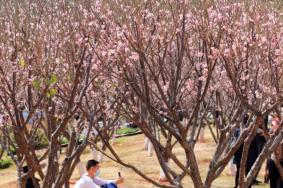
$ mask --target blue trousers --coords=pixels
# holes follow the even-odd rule
[[[118,188],[116,184],[112,183],[108,183],[110,184],[106,184],[102,186],[100,187],[102,188]]]

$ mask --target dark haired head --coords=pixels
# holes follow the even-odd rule
[[[221,114],[220,110],[215,110],[215,118],[218,118],[220,115]]]
[[[86,163],[86,168],[87,172],[91,167],[97,166],[95,165],[99,164],[99,162],[95,160],[88,160],[87,165]]]
[[[75,114],[74,117],[75,120],[79,120],[80,116],[79,114]]]
[[[27,166],[23,166],[23,168],[22,168],[24,173],[27,173],[29,171],[29,167],[26,165]]]

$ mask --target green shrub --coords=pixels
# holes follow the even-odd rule
[[[13,153],[11,154],[16,155],[16,148],[15,148],[11,146],[10,145],[9,152],[9,153]]]
[[[10,167],[12,164],[12,160],[8,158],[4,159],[1,159],[0,162],[0,169],[4,169]]]
[[[123,128],[118,130],[117,130],[116,134],[120,135],[127,134],[131,134],[135,133],[139,131],[139,128]]]
[[[16,153],[16,149],[14,147],[10,146],[9,148],[9,152],[7,153],[5,150],[4,153],[5,154],[8,155],[11,154],[15,155]],[[3,151],[0,147],[0,153]],[[3,156],[1,157],[5,156],[4,154]]]
[[[62,147],[67,147],[69,143],[69,140],[65,137],[61,137],[59,138],[59,142],[61,146]]]
[[[67,144],[69,143],[69,141],[66,137],[61,137],[60,140],[60,142],[61,145],[64,144],[62,145]]]

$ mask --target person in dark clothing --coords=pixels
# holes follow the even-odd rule
[[[26,181],[25,188],[34,188],[35,186],[33,181],[31,177],[28,177]],[[26,173],[28,173],[29,169],[28,166],[24,166],[23,168],[23,172]],[[38,184],[39,179],[35,178],[35,180],[37,183]]]
[[[257,129],[259,130],[254,139],[255,139],[256,144],[257,148],[258,155],[260,154],[266,142],[266,139],[262,130],[261,132],[261,129]],[[267,115],[264,120],[264,122],[263,129],[268,130],[268,115]],[[258,175],[261,167],[260,167],[253,181],[253,184],[259,184],[263,182],[258,181],[257,178]]]
[[[254,139],[256,144],[257,150],[257,155],[255,159],[255,161],[260,154],[266,142],[266,140],[262,133],[257,133]],[[261,182],[256,179],[260,170],[261,167],[260,167],[253,181],[253,184],[258,184],[263,183]]]
[[[245,174],[246,176],[252,167],[257,158],[258,154],[257,143],[255,138],[251,143],[248,153],[246,164],[246,170]],[[240,168],[241,160],[243,149],[244,144],[242,144],[239,149],[235,152],[234,159],[234,163],[235,163],[237,168],[235,180],[235,188],[237,188],[238,187],[239,173]],[[251,188],[251,185],[248,187]]]
[[[267,169],[265,178],[267,184],[269,178],[270,181],[270,188],[283,188],[283,181],[280,174],[277,166],[276,165],[275,161],[278,160],[282,167],[283,165],[283,143],[281,142],[272,154],[270,159],[268,160],[267,161]],[[280,125],[280,120],[278,117],[274,117],[272,121],[272,133],[270,134],[274,134],[278,129]]]
[[[266,142],[265,138],[262,133],[262,129],[258,129],[258,130],[255,137],[252,141],[248,151],[246,165],[246,170],[245,175],[247,175],[251,169],[257,158],[261,152]],[[241,157],[242,157],[244,143],[242,143],[239,149],[235,152],[234,157],[234,163],[236,164],[237,172],[236,170],[235,183],[235,188],[237,188],[238,187],[239,173],[241,161]],[[246,125],[248,121],[249,117],[247,116],[244,117],[243,123]],[[253,184],[257,184],[262,182],[256,180],[257,174],[252,183]],[[240,133],[240,130],[238,129],[235,134],[236,137],[239,137]],[[251,188],[252,184],[248,187]],[[267,121],[265,121],[265,124],[267,124]]]
[[[269,159],[268,161],[269,165],[268,169],[269,173],[270,187],[271,188],[283,188],[283,183],[280,176],[279,172],[275,163],[273,159]],[[280,160],[281,167],[283,164],[283,160]]]

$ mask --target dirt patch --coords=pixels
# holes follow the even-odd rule
[[[130,137],[118,138],[114,144],[114,148],[124,161],[134,165],[140,169],[148,175],[151,179],[157,180],[159,176],[159,172],[160,168],[158,164],[158,160],[154,154],[151,158],[147,156],[147,151],[143,150],[144,135],[137,135]],[[125,183],[118,188],[156,188],[154,186],[136,174],[131,170],[122,166],[121,166],[107,158],[106,157],[101,165],[101,177],[107,179],[116,179],[118,176],[118,172],[121,172],[122,176],[126,179]],[[197,143],[195,150],[202,178],[204,179],[206,175],[209,163],[215,149],[216,145],[211,138],[206,138],[207,142],[203,143]],[[16,169],[13,167],[5,170],[0,170],[0,188],[5,188],[7,187],[12,188],[17,187],[16,180]],[[232,188],[234,185],[234,177],[227,175],[229,170],[225,169],[221,176],[213,183],[213,188]],[[181,148],[177,146],[174,150],[174,152],[180,160],[185,160],[183,152]],[[86,161],[92,158],[92,156],[89,148],[86,149],[89,150],[85,152],[81,158],[82,162],[85,164]],[[79,174],[76,168],[69,183],[73,187],[75,182],[79,179]],[[192,188],[193,186],[191,179],[187,176],[184,180],[184,187],[188,188]],[[265,188],[269,187],[266,185],[259,186],[252,186],[254,187]],[[259,180],[263,180],[262,174],[260,174]],[[177,169],[177,167],[173,165],[173,168]]]

